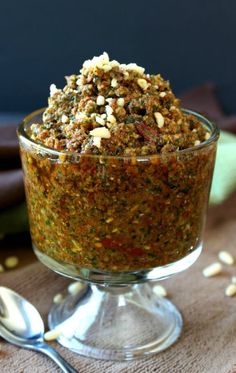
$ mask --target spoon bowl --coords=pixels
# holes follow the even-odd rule
[[[56,350],[44,342],[44,323],[37,309],[29,302],[11,289],[0,286],[0,336],[9,342],[20,347],[26,348],[41,352],[53,359],[64,373],[79,373],[75,369],[62,358]]]
[[[40,315],[36,308],[30,303],[24,299],[19,295],[13,291],[9,289],[4,287],[0,287],[0,316],[1,328],[3,327],[16,337],[33,341],[36,340],[43,339],[44,331],[44,324]]]

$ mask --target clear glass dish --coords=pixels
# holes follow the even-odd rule
[[[28,130],[32,123],[41,122],[44,109],[40,109],[24,119],[18,130],[32,240],[35,253],[43,264],[60,274],[81,281],[85,284],[77,294],[68,296],[61,304],[53,306],[49,316],[49,324],[51,328],[59,328],[63,331],[58,341],[63,345],[83,355],[97,358],[119,360],[129,360],[161,351],[174,343],[179,336],[182,328],[182,318],[179,312],[171,302],[154,294],[152,280],[157,281],[175,274],[186,269],[193,264],[202,251],[202,238],[215,159],[216,147],[219,131],[215,125],[200,115],[188,110],[183,111],[196,116],[210,133],[209,139],[197,146],[176,152],[146,156],[102,156],[63,152],[53,150],[33,141],[28,134]]]

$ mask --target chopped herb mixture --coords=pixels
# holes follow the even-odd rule
[[[67,77],[67,85],[61,90],[52,85],[48,106],[43,114],[43,121],[30,125],[28,134],[37,144],[32,143],[29,148],[20,137],[22,159],[25,175],[25,182],[32,238],[37,249],[58,261],[75,267],[111,271],[129,271],[151,268],[171,263],[184,257],[200,244],[214,163],[216,143],[213,142],[204,147],[197,147],[200,143],[208,139],[211,135],[195,115],[182,113],[179,100],[172,93],[169,83],[159,75],[144,74],[144,69],[134,64],[125,65],[109,59],[105,52],[102,56],[94,58],[85,62],[80,74]],[[52,155],[47,147],[61,151],[58,156]],[[179,151],[192,147],[191,151],[183,152]],[[38,142],[47,146],[39,148]]]

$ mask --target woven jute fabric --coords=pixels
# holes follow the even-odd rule
[[[203,252],[198,260],[191,268],[180,274],[163,282],[168,292],[169,297],[181,311],[184,319],[184,327],[180,339],[170,348],[165,351],[151,357],[130,362],[117,362],[97,360],[82,357],[62,347],[56,342],[51,343],[80,373],[147,373],[151,372],[172,373],[231,373],[236,372],[236,297],[232,298],[224,296],[224,290],[230,281],[232,275],[236,275],[236,266],[224,266],[223,274],[207,279],[202,276],[202,269],[209,264],[217,260],[218,250],[226,249],[236,256],[236,194],[222,205],[210,208],[208,218]],[[68,286],[69,280],[62,277],[45,268],[42,264],[35,262],[23,268],[8,272],[0,275],[0,284],[11,288],[20,293],[34,304],[43,316],[46,324],[48,312],[52,303],[53,296]],[[0,339],[0,373],[51,373],[60,371],[47,357],[29,350],[20,349],[7,343]]]

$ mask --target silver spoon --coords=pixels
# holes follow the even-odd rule
[[[43,336],[44,334],[44,323],[39,313],[34,306],[18,294],[6,287],[0,287],[0,336],[4,339],[11,343],[21,347],[41,352],[51,358],[61,369],[64,373],[79,373],[72,366],[63,359],[59,353],[50,346],[44,342]]]

